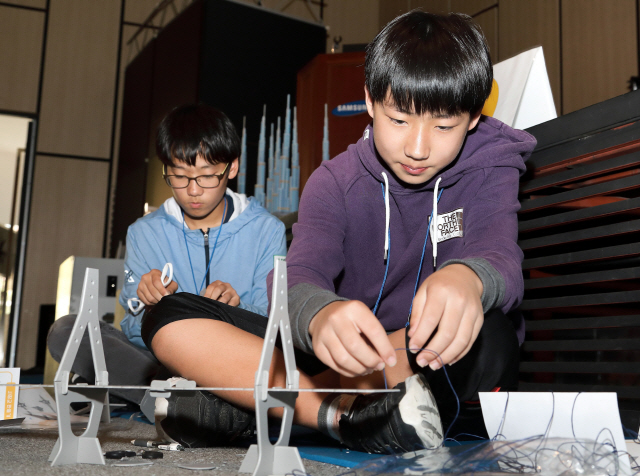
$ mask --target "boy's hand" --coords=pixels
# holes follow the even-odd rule
[[[165,289],[161,279],[162,272],[157,269],[153,269],[148,273],[144,274],[141,278],[137,291],[138,298],[147,306],[151,306],[159,302],[161,298],[167,295],[175,293],[178,289],[178,285],[175,281],[171,281]]]
[[[410,322],[409,339],[409,349],[421,349],[437,327],[437,331],[426,348],[439,353],[442,363],[434,353],[425,350],[419,353],[416,362],[422,367],[428,365],[434,370],[440,368],[443,364],[454,363],[461,359],[470,349],[478,336],[484,320],[481,298],[483,289],[481,281],[474,271],[462,264],[452,264],[439,270],[426,279],[419,288],[414,299]]]
[[[224,303],[234,307],[239,305],[240,301],[240,297],[232,286],[228,283],[223,282],[218,279],[207,286],[203,295],[204,297]]]
[[[378,320],[366,305],[359,301],[335,301],[321,309],[310,322],[309,332],[312,337],[314,352],[321,361],[342,375],[349,377],[365,375],[377,370],[382,370],[386,364],[392,367],[396,364],[395,352],[384,329]]]

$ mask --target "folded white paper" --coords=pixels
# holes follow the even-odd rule
[[[602,444],[609,444],[619,452],[621,467],[630,468],[620,417],[616,393],[603,393],[587,392],[583,393],[563,392],[489,392],[480,394],[481,407],[486,428],[490,438],[505,439],[511,441],[537,437],[560,438],[595,441]]]
[[[548,76],[542,47],[537,47],[494,65],[494,79],[498,86],[499,96],[492,116],[517,129],[524,129],[548,121],[557,117],[555,106]]]

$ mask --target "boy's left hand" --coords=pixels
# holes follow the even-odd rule
[[[205,297],[233,306],[238,306],[240,302],[240,297],[232,286],[228,283],[223,282],[218,279],[207,286],[203,295]]]
[[[427,348],[439,353],[442,363],[435,353],[424,350],[417,355],[417,363],[422,367],[428,365],[434,370],[440,368],[442,364],[455,363],[468,353],[478,335],[484,322],[484,315],[481,300],[483,289],[482,282],[474,271],[462,264],[452,264],[435,272],[424,281],[416,293],[410,318],[409,343],[410,349],[421,349],[437,328]]]

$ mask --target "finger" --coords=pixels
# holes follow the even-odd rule
[[[349,325],[342,328],[338,327],[327,331],[323,336],[322,342],[330,351],[332,358],[343,375],[350,373],[354,375],[362,375],[370,371],[371,367],[364,365],[360,359],[362,356],[354,353],[350,348],[364,346],[364,352],[368,351],[372,354],[377,363],[382,363],[380,357],[376,355],[372,348],[368,346],[359,332],[355,329],[353,325]]]
[[[439,324],[444,313],[445,301],[434,293],[428,295],[421,309],[415,310],[419,316],[415,320],[415,325],[413,320],[410,325],[410,331],[409,348],[412,353],[418,353],[425,345],[432,336],[436,328]],[[432,348],[432,342],[430,342],[428,347]]]
[[[483,325],[484,320],[484,316],[485,315],[481,314],[478,319],[476,319],[473,330],[472,337],[466,348],[457,356],[451,360],[450,364],[454,364],[463,358],[470,351],[476,340]]]
[[[236,292],[232,289],[228,289],[223,295],[226,299],[225,303],[231,306],[238,306],[240,301],[240,299]]]
[[[334,332],[329,335],[323,336],[322,343],[318,347],[317,354],[320,359],[340,374],[350,377],[354,377],[365,374],[368,370],[363,366],[346,351],[342,345],[340,340]]]
[[[374,315],[370,314],[367,318],[367,322],[362,325],[358,324],[358,329],[366,339],[368,341],[363,341],[365,346],[369,349],[374,350],[373,354],[365,353],[362,351],[353,352],[352,355],[358,355],[360,361],[370,369],[382,370],[386,364],[393,368],[397,362],[396,352],[390,341],[385,329]],[[370,360],[370,355],[376,355],[376,361]],[[366,358],[368,360],[363,360],[361,356]]]
[[[203,298],[204,297],[210,298],[211,285],[210,285],[208,286],[207,286],[202,294]]]
[[[152,279],[152,284],[150,288],[151,293],[156,296],[159,296],[158,300],[165,296],[165,295],[169,294],[162,281],[160,276],[155,273]]]
[[[439,353],[439,357],[428,350],[423,351],[419,356],[418,359],[428,359],[428,364],[434,371],[449,363],[467,347],[471,339],[471,328],[461,327],[448,346]]]
[[[232,296],[232,295],[230,292],[226,291],[219,296],[217,300],[222,303],[227,304],[228,304]]]
[[[352,302],[343,309],[344,313],[331,315],[325,322],[326,326],[320,337],[320,341],[329,348],[336,363],[349,371],[360,374],[364,371],[384,368],[384,360],[370,344],[365,330],[374,338],[379,340],[376,332],[382,333],[384,339],[388,339],[384,330],[379,322],[367,306],[358,302]],[[393,353],[390,342],[389,347]],[[348,356],[342,353],[346,352]]]
[[[171,281],[167,287],[166,286],[167,294],[174,294],[178,289],[178,283],[175,281]]]
[[[435,370],[448,363],[456,356],[463,351],[471,338],[473,327],[473,319],[469,316],[469,312],[465,310],[458,305],[450,303],[445,309],[437,331],[430,342],[427,349],[419,354],[416,361],[420,366],[428,365]]]
[[[152,305],[157,303],[153,296],[150,292],[147,286],[141,282],[137,290],[137,294],[139,299],[146,305]]]
[[[157,287],[160,281],[159,278],[156,282],[155,278],[150,287],[149,285],[147,288],[147,293],[151,299],[156,303],[162,299],[166,293],[165,287],[160,284],[160,288]]]
[[[333,357],[337,363],[343,367],[359,374],[375,370],[381,370],[385,367],[385,362],[372,346],[365,339],[355,328],[353,332],[348,332],[337,334],[344,350],[350,358],[341,359],[342,354]]]
[[[146,305],[152,305],[158,302],[159,299],[155,296],[153,292],[154,284],[153,285],[154,277],[160,276],[160,270],[153,269],[145,274],[141,276],[137,291],[138,296],[142,302]]]
[[[415,329],[419,327],[422,315],[424,310],[426,306],[426,297],[427,299],[426,287],[423,291],[422,285],[414,297],[412,304],[410,319],[410,325],[408,333],[409,338],[414,337]]]
[[[338,373],[347,377],[358,377],[359,375],[353,373],[345,369],[338,365],[332,357],[328,350],[323,346],[319,346],[316,352],[316,356],[326,365]]]
[[[217,300],[224,291],[226,289],[218,282],[214,282],[209,285],[206,290],[204,296],[209,298],[213,300]]]

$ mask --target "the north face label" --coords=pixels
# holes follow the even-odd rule
[[[438,243],[457,237],[463,237],[463,208],[458,209],[453,211],[438,215],[434,228],[435,235]]]

